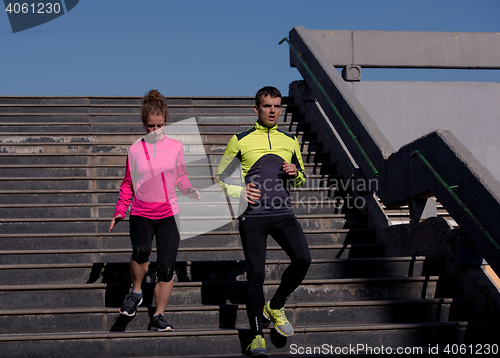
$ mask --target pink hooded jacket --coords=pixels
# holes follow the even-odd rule
[[[184,153],[182,143],[166,136],[154,142],[150,136],[145,137],[131,145],[128,151],[126,172],[120,188],[119,198],[116,207],[115,216],[121,214],[123,219],[132,199],[131,214],[151,219],[158,219],[168,217],[179,213],[175,191],[176,185],[185,196],[191,186],[185,166]]]

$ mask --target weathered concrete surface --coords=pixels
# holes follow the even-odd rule
[[[383,168],[385,160],[392,154],[394,150],[379,128],[335,68],[331,65],[329,60],[321,48],[310,35],[310,31],[306,30],[302,27],[295,27],[290,33],[290,41],[301,56],[301,59],[307,62],[308,69],[311,70],[317,80],[322,83],[323,90],[328,94],[328,98],[326,98],[300,60],[292,52],[290,57],[291,65],[296,67],[302,75],[312,94],[318,101],[340,136],[343,140],[346,147],[352,155],[354,159],[368,179],[376,177],[376,173],[371,167],[369,163],[357,146],[361,141],[365,153],[370,153],[370,160],[375,168],[379,171]],[[345,127],[337,114],[337,110],[341,115],[343,120],[349,124],[349,130]],[[353,139],[352,132],[357,139]],[[363,118],[362,122],[358,118]]]
[[[397,150],[402,146],[432,131],[440,129],[451,131],[460,141],[492,174],[496,179],[500,181],[500,143],[497,136],[500,131],[500,83],[486,82],[360,82],[348,84],[357,98],[362,104],[390,143]]]
[[[485,273],[485,267],[481,265],[481,260],[479,256],[474,257],[470,251],[474,250],[458,229],[451,229],[443,218],[429,218],[413,226],[405,225],[399,225],[382,228],[377,232],[377,241],[384,244],[386,248],[386,255],[390,256],[419,255],[437,255],[445,257],[445,266],[446,274],[460,276],[459,284],[461,293],[468,297],[474,297],[479,320],[480,319],[497,321],[500,317],[500,307],[495,303],[500,301],[500,293],[498,289]]]
[[[381,68],[471,68],[496,69],[500,68],[500,33],[441,32],[384,31],[319,30],[308,30],[311,37],[321,48],[331,63],[338,68],[353,64],[364,67]]]
[[[342,80],[326,55],[307,30],[302,27],[295,27],[290,33],[290,41],[295,50],[291,52],[290,61],[300,72],[312,93],[324,110],[327,119],[337,130],[340,137],[363,173],[369,179],[377,173],[380,181],[378,195],[386,206],[400,205],[413,199],[433,195],[441,202],[496,272],[500,272],[499,240],[500,228],[496,223],[500,212],[500,183],[449,130],[437,130],[405,145],[395,152],[380,128],[346,82]],[[442,179],[435,178],[418,157],[411,158],[418,150],[439,172]],[[449,185],[457,185],[452,196],[442,184],[441,179]],[[352,133],[369,158],[363,157],[360,150],[352,138]],[[348,124],[350,131],[342,129],[341,116]],[[370,158],[378,172],[372,171],[369,166]],[[453,195],[458,195],[462,202],[454,201]],[[318,84],[323,90],[318,90]]]

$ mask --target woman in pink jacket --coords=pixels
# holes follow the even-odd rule
[[[156,237],[157,255],[157,280],[154,291],[156,307],[149,329],[159,331],[174,330],[164,317],[164,311],[173,289],[173,277],[180,236],[177,224],[179,211],[175,190],[175,186],[186,196],[199,200],[199,193],[190,183],[186,170],[182,143],[165,135],[163,130],[168,118],[167,100],[156,90],[152,90],[143,98],[142,119],[147,134],[140,140],[131,145],[128,152],[126,173],[122,183],[114,217],[111,221],[109,231],[111,232],[115,224],[123,219],[131,201],[130,224],[130,235],[133,251],[130,261],[130,269],[133,287],[125,300],[119,312],[124,315],[135,316],[138,305],[143,302],[141,284],[148,270],[153,237]]]

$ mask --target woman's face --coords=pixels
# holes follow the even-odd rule
[[[165,116],[159,115],[150,114],[144,124],[146,131],[147,134],[164,127],[166,122]]]
[[[150,114],[144,124],[146,131],[147,135],[151,140],[156,141],[162,138],[163,136],[163,131],[162,129],[165,125],[166,121],[165,117],[161,115],[156,115]]]

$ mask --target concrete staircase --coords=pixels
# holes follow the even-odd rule
[[[145,301],[133,319],[118,315],[118,309],[130,287],[128,222],[120,223],[112,234],[107,231],[117,199],[119,186],[123,177],[128,146],[144,134],[140,119],[140,97],[1,97],[0,105],[0,357],[75,357],[238,356],[249,343],[247,318],[244,307],[245,268],[235,219],[210,233],[199,232],[180,243],[174,291],[166,312],[167,319],[175,328],[174,332],[160,333],[146,331],[153,301],[154,261],[144,283]],[[384,247],[375,243],[375,232],[368,228],[366,216],[339,205],[339,199],[349,194],[330,185],[337,175],[334,155],[323,151],[307,121],[288,98],[284,98],[285,109],[279,126],[300,137],[309,185],[293,191],[295,210],[307,236],[314,260],[304,283],[290,298],[287,305],[287,314],[297,333],[286,340],[271,330],[266,330],[268,349],[273,356],[308,354],[308,349],[322,349],[314,353],[351,354],[379,354],[381,347],[429,350],[433,346],[474,342],[475,317],[472,300],[458,297],[454,277],[443,276],[443,262],[441,257],[384,257]],[[254,124],[253,98],[173,98],[168,98],[171,123],[195,116],[209,163],[217,164],[230,137]],[[266,297],[270,297],[279,283],[280,274],[289,260],[270,238],[267,264]],[[195,162],[187,165],[191,181],[203,194],[213,182],[213,167]],[[199,149],[186,144],[186,157],[199,154]],[[187,228],[198,219],[190,216],[182,226]],[[181,203],[181,210],[193,203]],[[201,205],[200,211],[212,210]]]

